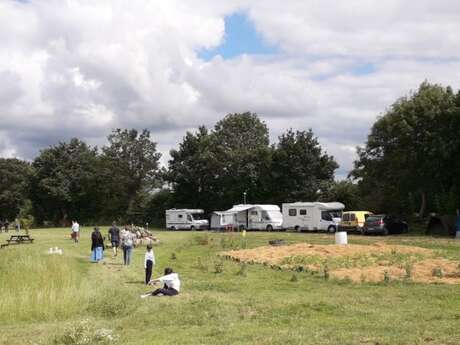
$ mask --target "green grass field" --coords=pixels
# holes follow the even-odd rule
[[[428,285],[397,281],[377,284],[356,284],[346,281],[324,280],[320,275],[274,270],[262,265],[249,265],[241,273],[241,265],[232,261],[222,261],[216,257],[216,253],[241,245],[239,234],[230,234],[199,232],[155,232],[162,243],[155,250],[157,261],[153,276],[159,275],[166,266],[171,266],[181,275],[183,292],[177,297],[140,299],[138,295],[149,290],[143,284],[143,264],[144,248],[135,248],[132,266],[128,267],[121,266],[121,255],[113,260],[109,249],[103,263],[95,264],[89,262],[90,249],[89,228],[83,228],[80,244],[70,242],[68,229],[31,230],[36,243],[12,246],[0,250],[0,344],[120,344],[334,344],[460,344],[460,286],[435,284]],[[460,262],[460,241],[422,237],[392,236],[383,240],[395,244],[415,245],[436,250],[440,255]],[[325,234],[265,233],[250,232],[247,236],[247,248],[265,245],[269,239],[282,238],[288,242],[333,243],[333,236]],[[349,242],[364,244],[384,239],[376,236],[349,236]],[[47,255],[48,248],[57,246],[64,249],[64,255]],[[0,233],[0,242],[4,243],[9,234]]]

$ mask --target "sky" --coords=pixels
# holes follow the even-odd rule
[[[460,78],[460,20],[460,2],[453,0],[420,0],[416,2],[401,0],[350,0],[346,1],[316,0],[167,0],[21,0],[0,0],[0,157],[15,157],[31,160],[44,148],[77,137],[99,147],[105,144],[107,135],[115,128],[148,128],[163,155],[162,163],[167,165],[169,149],[177,148],[185,133],[203,125],[211,128],[228,113],[251,111],[256,113],[268,124],[272,143],[287,129],[304,130],[311,128],[326,151],[335,157],[340,166],[336,173],[337,178],[344,178],[352,167],[357,145],[364,145],[372,124],[399,98],[414,92],[424,80],[451,86],[457,91]]]

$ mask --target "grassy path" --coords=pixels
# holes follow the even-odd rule
[[[348,282],[328,281],[306,273],[296,273],[296,281],[291,281],[293,272],[276,271],[260,265],[249,265],[245,276],[237,274],[241,268],[237,263],[218,260],[214,254],[240,243],[239,235],[186,232],[157,232],[162,244],[155,249],[158,264],[153,275],[158,275],[168,264],[180,273],[183,283],[183,292],[178,297],[140,299],[139,295],[147,290],[142,283],[144,247],[135,249],[132,267],[121,266],[121,257],[112,259],[108,250],[103,264],[89,263],[90,245],[88,228],[84,228],[80,244],[74,244],[68,238],[68,229],[49,229],[32,231],[36,244],[13,246],[0,250],[0,344],[49,344],[54,337],[64,334],[66,329],[87,318],[92,329],[110,329],[120,337],[119,344],[364,344],[460,344],[460,286],[415,284],[408,282],[393,282],[389,284],[353,284]],[[386,242],[421,246],[439,251],[443,256],[460,261],[460,244],[452,240],[417,237],[389,237]],[[333,237],[325,234],[263,233],[248,233],[248,247],[264,246],[269,239],[282,238],[289,242],[332,243]],[[377,237],[350,236],[351,243],[370,243],[383,238]],[[48,248],[57,246],[64,249],[63,256],[46,254]],[[0,242],[4,242],[8,235],[1,233]],[[215,273],[216,268],[222,268],[223,273]]]

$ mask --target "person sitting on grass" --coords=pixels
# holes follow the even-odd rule
[[[164,272],[164,276],[158,278],[150,281],[149,284],[153,285],[157,283],[162,283],[164,284],[163,288],[159,288],[153,291],[148,293],[140,296],[143,298],[150,296],[174,296],[179,294],[181,282],[180,283],[179,277],[177,273],[173,272],[172,268],[167,267]]]

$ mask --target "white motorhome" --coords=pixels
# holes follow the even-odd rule
[[[276,229],[281,231],[283,219],[280,209],[277,205],[262,205],[243,204],[239,205],[235,205],[229,210],[221,212],[214,212],[211,221],[211,228],[216,229],[221,229],[229,225],[239,229],[258,230],[264,230],[271,231]]]
[[[286,229],[293,229],[297,231],[310,230],[321,230],[330,232],[334,232],[338,229],[338,225],[341,219],[342,212],[345,207],[345,205],[339,202],[331,202],[327,203],[317,202],[297,202],[293,203],[282,203],[283,227]]]
[[[208,229],[209,225],[208,220],[204,219],[200,219],[204,212],[202,209],[170,209],[166,211],[166,228],[172,230],[176,230],[185,229],[189,230]]]

